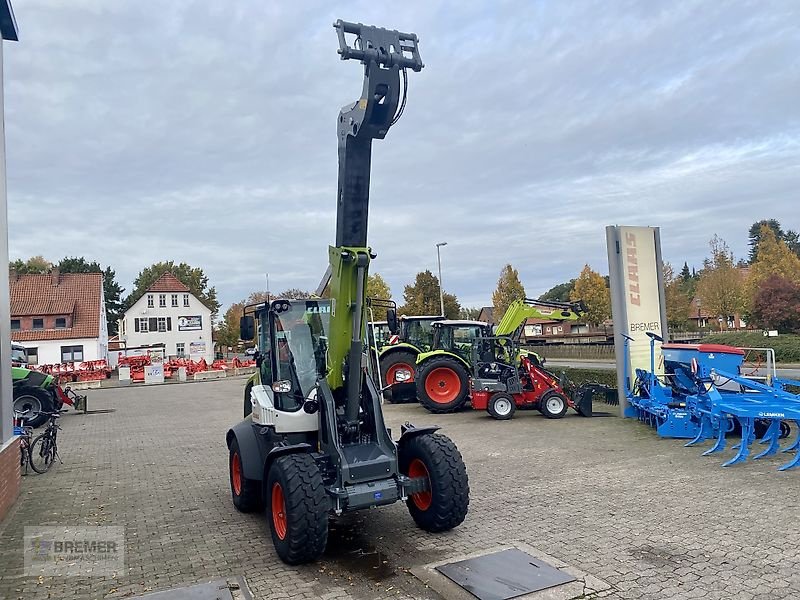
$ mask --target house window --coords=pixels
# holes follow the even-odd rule
[[[44,322],[43,318],[36,318],[32,319],[32,328],[35,330],[39,330],[44,329]]]
[[[146,333],[149,331],[148,324],[148,318],[137,318],[135,322],[135,331],[142,333]]]
[[[148,308],[154,308],[154,298],[152,294],[148,294],[147,297],[147,302]]]
[[[38,347],[27,347],[25,350],[27,357],[27,361],[29,365],[38,365]]]
[[[157,328],[158,332],[166,332],[167,330],[167,321],[166,317],[158,317],[157,320]]]
[[[62,363],[75,362],[83,362],[83,345],[76,345],[74,346],[61,346],[61,355]]]
[[[57,317],[55,320],[55,328],[57,329],[62,328],[66,328],[67,326],[67,322],[66,317]]]
[[[179,357],[183,358],[185,355],[185,343],[176,343],[176,355]]]
[[[189,294],[183,294],[183,306],[185,307],[189,307]]]
[[[166,294],[159,294],[159,307],[161,308],[165,308],[166,306]]]
[[[172,294],[171,297],[171,306],[173,307],[177,307],[179,306],[178,299],[178,294]]]
[[[11,330],[20,330],[21,326],[21,322],[20,319],[11,319]]]

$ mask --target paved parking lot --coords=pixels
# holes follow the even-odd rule
[[[583,419],[573,414],[559,421],[547,421],[537,413],[520,413],[510,422],[497,422],[476,411],[434,417],[415,405],[386,407],[387,421],[395,430],[407,419],[419,424],[437,423],[458,444],[467,464],[472,492],[469,516],[460,528],[442,535],[428,535],[416,529],[402,504],[353,515],[332,529],[328,555],[318,564],[296,568],[285,567],[273,552],[263,515],[239,515],[229,499],[225,430],[241,416],[243,379],[216,382],[89,391],[90,408],[114,411],[91,414],[65,413],[60,445],[64,462],[44,476],[27,475],[16,508],[0,526],[0,599],[72,599],[121,598],[220,577],[244,576],[256,598],[439,598],[408,571],[416,566],[516,542],[531,546],[612,584],[612,598],[784,599],[800,597],[799,472],[778,473],[775,469],[787,456],[722,469],[720,458],[700,458],[700,450],[683,448],[679,441],[658,439],[651,429],[615,418]],[[26,578],[22,576],[22,538],[24,525],[124,525],[126,542],[126,570],[113,578]]]

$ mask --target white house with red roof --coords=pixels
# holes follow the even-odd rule
[[[183,357],[198,360],[204,358],[210,363],[213,359],[213,352],[211,312],[186,286],[171,273],[166,272],[148,288],[142,296],[125,312],[123,317],[119,322],[119,345],[127,350],[127,354],[145,354],[149,348],[159,348],[163,346],[165,357]]]
[[[12,271],[10,278],[11,338],[25,347],[29,363],[33,365],[53,364],[99,360],[107,360],[108,338],[105,303],[103,289],[103,275],[99,273],[78,273],[62,274],[55,267],[50,273],[18,275]]]

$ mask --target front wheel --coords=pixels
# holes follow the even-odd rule
[[[558,419],[563,417],[566,413],[568,409],[567,399],[561,394],[553,390],[551,390],[544,394],[540,400],[539,405],[540,410],[545,417],[551,419]]]
[[[50,435],[46,433],[38,436],[33,442],[30,448],[30,453],[29,458],[31,467],[36,473],[43,474],[47,472],[52,465],[55,458],[55,445],[54,441]]]
[[[454,412],[463,407],[467,400],[469,389],[469,377],[466,369],[462,363],[449,356],[438,356],[426,360],[418,371],[417,382],[417,394],[421,404],[430,412],[437,414]]]
[[[400,471],[412,478],[426,478],[428,490],[411,495],[407,501],[408,510],[418,527],[429,532],[440,532],[450,530],[463,522],[468,511],[469,499],[469,485],[467,472],[462,457],[455,444],[446,436],[437,434],[421,434],[410,439],[403,445],[400,455]]]
[[[487,406],[487,412],[494,418],[500,420],[508,420],[512,418],[516,409],[516,404],[514,398],[511,394],[504,392],[498,392],[491,397]]]
[[[329,503],[320,471],[314,459],[308,454],[291,454],[276,458],[270,467],[264,491],[271,534],[275,548],[281,560],[290,565],[295,565],[314,561],[322,555],[327,544]]]

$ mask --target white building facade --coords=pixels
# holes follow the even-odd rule
[[[147,353],[133,349],[162,344],[166,358],[186,358],[196,360],[204,359],[209,363],[213,361],[214,351],[212,336],[211,310],[192,294],[186,286],[170,273],[165,273],[127,310],[119,323],[119,339],[125,349],[122,354],[140,354]]]

